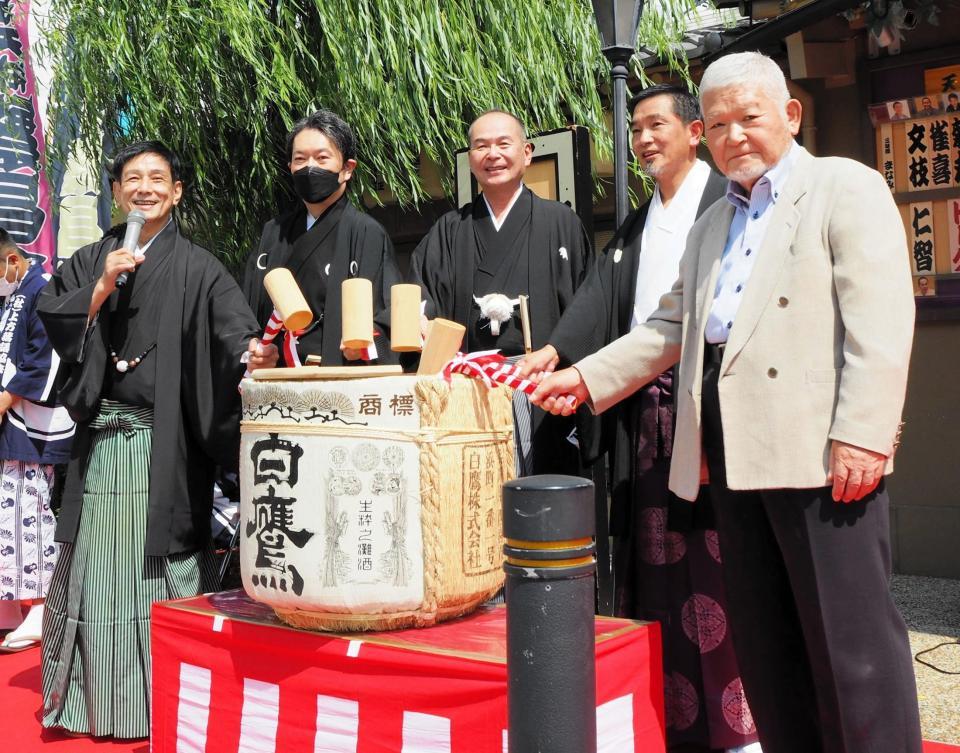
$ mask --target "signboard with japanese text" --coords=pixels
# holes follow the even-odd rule
[[[908,235],[911,253],[912,270],[915,275],[932,274],[936,272],[934,257],[935,248],[933,226],[932,203],[913,203],[909,205],[910,222]]]
[[[937,95],[954,91],[960,91],[960,62],[952,65],[928,69],[924,71],[924,89],[927,94],[932,95]]]
[[[891,190],[895,190],[896,180],[895,161],[893,149],[893,127],[889,124],[884,124],[879,128],[880,142],[879,151],[878,168],[883,174],[888,186]]]
[[[911,192],[960,187],[960,111],[927,118],[884,124],[876,129],[877,170],[885,176],[889,185],[892,177],[894,192]]]
[[[8,99],[0,116],[0,224],[17,244],[28,253],[43,260],[49,270],[54,251],[54,239],[49,194],[44,165],[45,146],[35,79],[30,60],[29,18],[30,0],[0,0],[0,85]]]
[[[940,292],[950,297],[954,282],[946,283],[947,276],[960,274],[960,63],[924,70],[924,92],[903,92],[912,95],[867,105],[867,113],[875,128],[876,148],[876,166],[894,195],[905,228],[915,296],[919,298],[936,296]],[[938,276],[944,284],[938,287]]]
[[[898,206],[906,231],[911,270],[914,277],[914,287],[918,296],[932,296],[937,292],[936,277],[944,278],[960,273],[960,198],[903,204]],[[917,278],[922,276],[928,278],[920,284]]]
[[[946,204],[946,210],[947,220],[945,224],[948,238],[947,242],[948,260],[947,272],[956,273],[960,273],[960,199],[950,199]]]

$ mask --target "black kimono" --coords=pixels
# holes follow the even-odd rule
[[[44,290],[37,309],[52,343],[61,357],[61,398],[78,424],[56,535],[58,541],[73,542],[81,513],[87,457],[91,439],[87,426],[96,414],[101,397],[154,410],[145,554],[153,557],[197,550],[208,543],[215,466],[238,467],[240,398],[237,388],[245,368],[240,359],[259,327],[236,282],[216,258],[181,235],[174,221],[156,236],[143,262],[124,288],[110,295],[89,329],[86,322],[93,291],[108,254],[122,242],[125,225],[112,229],[101,241],[79,249],[60,269]],[[127,361],[145,353],[141,365],[123,375],[115,370],[111,350]]]
[[[302,362],[309,355],[320,355],[324,366],[363,365],[363,361],[347,361],[341,350],[341,285],[344,279],[359,277],[371,280],[373,288],[374,322],[376,331],[377,363],[397,363],[399,357],[389,349],[390,287],[402,281],[391,242],[383,227],[374,219],[356,210],[344,196],[328,208],[307,231],[306,224],[306,208],[302,205],[268,222],[264,227],[258,247],[248,258],[243,281],[243,291],[262,328],[266,326],[274,307],[262,281],[267,272],[278,267],[288,268],[298,283],[315,317],[313,324],[298,338],[298,352]]]
[[[532,348],[542,347],[569,305],[586,272],[591,247],[579,217],[563,203],[542,199],[525,187],[498,232],[494,227],[486,203],[481,198],[440,218],[414,252],[411,264],[410,281],[421,285],[427,300],[427,317],[442,317],[464,324],[468,329],[463,346],[464,351],[499,349],[508,356],[524,353],[519,308],[501,327],[499,336],[492,335],[489,321],[482,319],[476,299],[490,293],[501,293],[514,300],[521,293],[529,296]],[[573,473],[579,466],[576,449],[568,440],[574,426],[572,419],[548,415],[537,409],[533,415],[532,473]]]
[[[558,351],[561,366],[569,366],[630,331],[635,296],[641,240],[649,203],[629,214],[600,254],[569,307],[548,340]],[[610,534],[614,537],[627,532],[632,497],[631,478],[635,447],[631,445],[632,423],[646,390],[642,390],[598,417],[578,412],[581,456],[584,463],[590,465],[608,451],[611,470],[611,499]],[[659,417],[647,446],[651,452],[671,453],[673,424],[672,369],[654,382],[658,399],[654,411]],[[727,179],[712,171],[697,210],[698,217],[714,202],[725,195]]]
[[[694,505],[679,499],[667,489],[674,424],[673,372],[672,368],[600,417],[580,417],[583,459],[591,463],[609,450],[611,469],[611,532],[615,537],[615,614],[625,617],[659,621],[662,625],[667,739],[670,746],[692,743],[704,749],[729,749],[755,741],[755,732],[737,724],[730,711],[728,687],[739,687],[739,670],[728,630],[709,633],[709,624],[725,623],[726,596],[709,498],[703,494]],[[648,205],[630,214],[604,251],[550,339],[565,365],[579,360],[629,331],[633,315],[642,238]],[[725,194],[727,180],[711,172],[699,200],[697,216]]]

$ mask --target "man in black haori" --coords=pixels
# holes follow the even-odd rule
[[[240,358],[248,351],[250,370],[276,365],[277,348],[257,343],[258,325],[234,279],[215,257],[183,236],[172,214],[183,193],[179,158],[160,142],[139,142],[119,151],[111,170],[115,202],[126,214],[138,208],[146,217],[136,250],[121,248],[125,225],[110,230],[102,240],[78,250],[49,282],[37,307],[50,339],[62,360],[60,398],[78,423],[56,537],[63,544],[48,596],[43,629],[43,725],[96,736],[139,738],[149,735],[150,609],[154,601],[195,595],[218,587],[209,543],[214,467],[236,468],[238,462],[240,401],[237,386],[245,368]],[[116,287],[119,274],[129,275],[125,285]]]
[[[468,327],[462,349],[466,351],[500,350],[505,356],[519,356],[525,352],[517,296],[529,295],[532,348],[541,348],[571,301],[586,271],[591,246],[578,216],[565,204],[540,198],[523,184],[523,176],[532,159],[533,147],[526,137],[522,123],[513,115],[496,109],[477,117],[468,130],[470,168],[482,191],[474,201],[441,217],[415,250],[411,264],[411,281],[420,284],[426,299],[426,316],[453,320]],[[534,473],[575,473],[579,466],[573,421],[531,410],[523,395],[514,403],[518,427],[517,450],[519,475]],[[532,421],[532,440],[526,440],[524,428]]]
[[[356,139],[350,126],[336,114],[322,109],[297,122],[287,137],[287,157],[294,188],[301,203],[265,224],[258,247],[248,256],[243,285],[244,292],[262,327],[266,326],[274,309],[262,280],[274,268],[289,268],[314,314],[314,322],[298,336],[297,352],[302,363],[308,355],[321,356],[323,366],[337,366],[374,361],[380,364],[397,362],[397,355],[390,350],[388,335],[391,285],[401,282],[392,244],[384,228],[373,218],[353,208],[347,196],[349,182],[357,165]],[[344,280],[358,277],[372,281],[376,353],[341,347],[341,285]]]
[[[674,423],[673,369],[669,369],[615,408],[598,417],[581,417],[583,461],[590,465],[609,452],[611,475],[611,532],[615,539],[615,612],[621,616],[662,622],[667,736],[671,745],[693,744],[716,750],[741,750],[757,740],[745,701],[738,708],[727,688],[740,686],[739,670],[730,637],[718,628],[724,621],[726,599],[709,495],[704,491],[694,505],[679,499],[667,489]],[[630,102],[632,147],[641,168],[656,184],[650,200],[629,215],[602,252],[545,346],[523,361],[523,372],[536,378],[589,355],[646,320],[675,281],[689,231],[697,217],[726,193],[727,181],[696,156],[704,128],[697,98],[682,88],[663,83],[641,91]]]

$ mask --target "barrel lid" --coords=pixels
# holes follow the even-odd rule
[[[328,367],[309,365],[306,366],[259,369],[250,374],[252,378],[259,381],[327,380],[366,378],[403,375],[403,370],[401,365],[348,366]]]

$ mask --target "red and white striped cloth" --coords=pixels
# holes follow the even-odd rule
[[[507,361],[498,349],[467,354],[459,353],[447,363],[442,371],[444,378],[449,381],[453,373],[459,373],[483,381],[489,389],[499,384],[504,384],[529,396],[536,390],[537,384],[520,376],[519,367]],[[565,400],[572,407],[576,407],[577,399],[572,395],[566,395]]]
[[[506,612],[503,608],[482,609],[469,616],[430,628],[345,636],[293,629],[279,624],[268,606],[250,600],[241,590],[154,604],[151,617],[152,690],[151,751],[157,753],[503,753],[507,750]],[[665,753],[660,625],[598,617],[595,626],[597,753]]]
[[[284,362],[289,366],[300,366],[301,362],[297,350],[298,336],[303,330],[293,332],[288,332],[288,336],[284,338],[283,348]],[[264,333],[260,340],[260,345],[267,345],[272,343],[280,332],[285,329],[279,312],[274,310],[265,328]],[[241,358],[241,362],[246,364],[249,360],[250,354],[246,351]],[[251,373],[248,367],[244,374],[244,378],[250,377]]]
[[[283,350],[284,362],[289,366],[298,366],[302,365],[297,351],[298,337],[304,330],[298,330],[296,331],[287,331],[287,335],[284,337]],[[264,332],[263,338],[261,340],[261,344],[270,344],[285,327],[279,313],[274,310]]]

